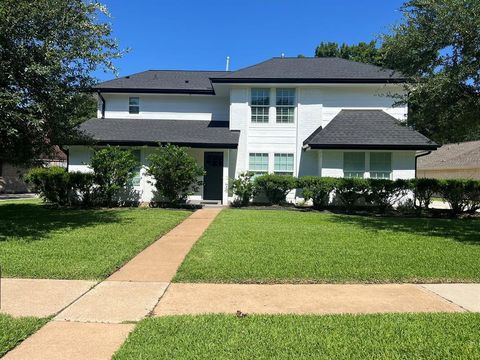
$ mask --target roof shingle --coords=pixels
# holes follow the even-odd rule
[[[341,110],[338,115],[331,120],[326,127],[322,129],[318,129],[304,141],[304,144],[314,149],[382,149],[389,150],[402,149],[419,150],[436,149],[437,145],[426,137],[414,130],[403,125],[395,118],[381,110]]]
[[[469,141],[471,142],[466,142],[450,144],[446,144],[437,149],[437,151],[418,159],[418,168],[424,170],[449,169],[459,169],[480,168],[480,141]]]

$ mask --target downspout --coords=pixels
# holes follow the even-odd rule
[[[416,155],[415,156],[415,178],[417,178],[417,162],[418,158],[429,155],[433,151],[427,151],[427,152]]]
[[[100,91],[97,91],[97,94],[102,102],[101,111],[101,118],[104,119],[105,117],[105,110],[106,104],[105,100]]]

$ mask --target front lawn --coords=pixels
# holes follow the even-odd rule
[[[134,359],[387,359],[439,359],[454,358],[471,359],[480,357],[480,314],[398,314],[376,315],[332,315],[328,316],[258,315],[243,318],[227,315],[181,316],[155,318],[150,318],[141,322],[113,358],[117,360]]]
[[[76,279],[101,279],[106,277],[160,236],[181,222],[191,212],[175,210],[133,208],[113,209],[78,210],[67,209],[63,210],[53,209],[36,200],[0,202],[0,263],[2,267],[2,275],[8,277]]]
[[[222,211],[200,240],[196,243],[180,268],[174,280],[178,282],[261,283],[337,283],[359,282],[374,283],[399,282],[480,282],[480,220],[373,217],[340,215],[312,212],[269,210],[229,210]]]
[[[28,317],[24,318],[14,318],[8,315],[0,314],[0,358],[7,352],[15,347],[19,343],[35,332],[49,320],[49,319]]]

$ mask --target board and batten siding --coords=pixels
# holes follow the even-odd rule
[[[101,95],[105,98],[105,118],[131,118],[177,120],[201,120],[228,121],[229,117],[229,101],[228,97],[224,97],[208,95],[182,95],[160,94],[115,94],[105,93]],[[140,114],[129,114],[129,97],[139,97],[140,107]],[[97,117],[101,118],[101,111],[99,108]]]

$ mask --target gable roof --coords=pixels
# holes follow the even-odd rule
[[[436,144],[418,132],[401,124],[398,120],[385,112],[381,110],[341,110],[338,115],[331,120],[325,128],[319,128],[304,141],[304,145],[314,149],[374,149],[397,150],[430,150],[438,148]]]
[[[212,77],[212,82],[216,83],[259,82],[273,82],[336,83],[372,83],[405,82],[404,78],[400,73],[373,65],[356,62],[340,58],[330,58],[332,57],[316,58],[273,58],[255,65],[231,72],[226,72],[219,76]]]
[[[122,77],[100,83],[93,88],[104,92],[131,92],[154,93],[182,93],[215,94],[209,77],[219,76],[225,73],[224,71],[195,71],[173,70],[150,70]]]
[[[443,145],[434,152],[418,159],[418,168],[423,170],[430,169],[455,169],[480,168],[480,141],[472,141],[468,142],[448,144]]]
[[[183,146],[194,147],[237,148],[239,137],[239,132],[229,130],[229,121],[176,120],[134,119],[95,119],[97,118],[86,121],[80,125],[79,130],[96,144],[103,145],[151,145],[155,146],[162,142],[164,144],[169,143]]]

